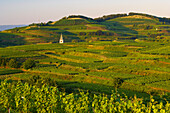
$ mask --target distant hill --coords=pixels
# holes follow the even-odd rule
[[[80,15],[72,15],[67,17],[63,17],[63,18],[57,21],[50,21],[46,23],[35,23],[28,25],[30,26],[18,27],[13,29],[2,31],[0,34],[0,45],[3,46],[30,44],[41,43],[58,43],[60,36],[62,32],[64,38],[64,42],[71,42],[94,41],[109,41],[118,40],[133,39],[131,40],[139,39],[145,41],[150,41],[169,42],[170,40],[170,19],[168,18],[163,18],[151,15],[139,13],[134,13],[132,12],[128,14],[116,14],[106,15],[102,17],[92,19],[94,18],[87,17]]]
[[[11,29],[18,27],[22,27],[27,25],[0,25],[0,31]]]

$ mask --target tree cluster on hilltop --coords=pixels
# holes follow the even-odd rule
[[[167,18],[163,17],[163,18],[151,15],[147,14],[141,13],[130,12],[129,15],[129,16],[138,15],[139,15],[152,18],[153,19],[157,20],[161,22],[170,24],[170,18]]]
[[[80,15],[71,15],[67,17],[67,19],[70,18],[80,18],[90,20],[94,20],[92,18]]]
[[[107,20],[114,19],[120,17],[124,17],[128,16],[139,15],[151,18],[161,22],[164,24],[167,23],[165,24],[170,24],[170,18],[160,17],[155,16],[147,14],[141,13],[130,12],[129,14],[124,13],[122,14],[116,14],[104,15],[103,17],[93,18],[95,19],[81,15],[71,15],[67,17],[64,17],[58,21],[60,21],[65,19],[76,18],[80,18],[93,21],[99,22],[103,22]],[[50,24],[54,22],[50,21],[46,23],[41,23],[43,22],[39,23],[35,24],[35,23],[29,25],[32,26],[34,25],[39,26],[50,26],[53,24]]]
[[[95,18],[94,20],[98,21],[96,22],[101,22],[112,19],[120,17],[124,17],[129,15],[125,14],[112,14],[110,15],[104,15],[103,17]]]

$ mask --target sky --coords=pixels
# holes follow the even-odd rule
[[[66,16],[73,15],[82,15],[87,16],[93,18],[100,17],[104,15],[114,14],[121,13],[127,13],[132,12],[145,13],[161,17],[165,17],[170,18],[170,0],[0,0],[0,25],[11,25],[28,24],[40,22],[56,21]]]

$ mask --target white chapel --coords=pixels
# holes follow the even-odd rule
[[[64,43],[64,42],[63,38],[62,33],[60,37],[59,43]]]

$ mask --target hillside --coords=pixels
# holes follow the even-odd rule
[[[27,26],[7,30],[0,32],[0,112],[5,112],[9,111],[17,113],[22,112],[59,112],[64,113],[71,112],[90,112],[95,113],[102,112],[138,112],[169,113],[170,109],[170,39],[170,23],[168,18],[162,18],[146,14],[136,13],[130,13],[128,14],[119,14],[109,15],[93,19],[91,18],[79,15],[74,15],[66,17],[54,22],[50,21],[46,23],[34,23]],[[61,34],[63,35],[65,43],[58,43]]]
[[[10,79],[17,80],[29,80],[32,76],[37,75],[44,77],[49,77],[57,81],[60,87],[65,87],[68,92],[76,90],[77,88],[91,90],[91,91],[102,92],[110,94],[114,86],[113,82],[115,78],[119,78],[123,79],[123,83],[118,91],[126,93],[128,96],[132,96],[135,94],[141,97],[146,96],[151,93],[154,94],[159,94],[163,92],[170,92],[170,86],[169,82],[170,78],[170,43],[149,42],[137,41],[130,40],[128,41],[118,41],[112,42],[108,41],[84,42],[75,43],[53,44],[38,44],[17,46],[13,46],[4,48],[0,48],[0,57],[7,58],[6,61],[9,59],[15,59],[22,64],[26,59],[30,58],[36,60],[36,67],[25,71],[22,67],[19,69],[3,68],[3,62],[0,58],[1,63],[0,74],[2,78],[6,77]]]
[[[125,39],[137,39],[149,41],[154,41],[169,42],[170,36],[170,27],[169,23],[170,23],[168,18],[161,18],[145,14],[135,13],[129,13],[129,15],[125,14],[121,14],[109,15],[94,19],[87,17],[78,15],[74,15],[67,17],[65,17],[59,20],[54,22],[50,21],[46,23],[32,24],[28,26],[24,27],[16,28],[9,30],[4,31],[0,33],[0,43],[1,47],[17,45],[31,44],[38,43],[47,43],[51,42],[54,43],[58,42],[61,33],[63,34],[65,42],[77,42],[88,41],[86,42],[93,41],[115,40],[120,39],[120,40]]]

